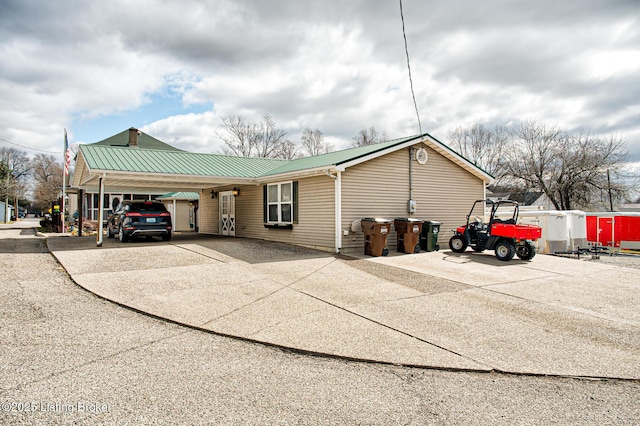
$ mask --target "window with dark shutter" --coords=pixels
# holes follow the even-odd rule
[[[282,226],[290,228],[292,224],[298,223],[298,181],[289,181],[265,185],[263,188],[263,217],[265,226],[277,227]]]

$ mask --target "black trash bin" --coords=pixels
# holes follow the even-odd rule
[[[390,221],[385,219],[375,218],[365,218],[361,220],[362,230],[364,234],[365,246],[365,255],[374,256],[387,256],[389,252],[386,246],[387,240],[387,236],[390,230]]]
[[[397,233],[397,251],[406,253],[408,254],[420,252],[420,237],[423,227],[423,220],[412,218],[396,218],[394,221],[394,227]]]
[[[428,252],[435,251],[439,250],[438,240],[438,236],[441,224],[440,222],[434,221],[424,221],[424,224],[420,238],[420,245],[422,249]]]

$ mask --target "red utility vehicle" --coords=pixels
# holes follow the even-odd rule
[[[485,250],[495,250],[496,257],[502,261],[509,261],[516,255],[523,260],[531,260],[535,255],[536,249],[532,242],[541,237],[543,231],[539,226],[521,224],[517,224],[519,209],[517,202],[509,200],[494,201],[488,200],[476,200],[467,218],[467,224],[457,228],[449,242],[450,249],[455,252],[462,253],[470,246],[475,252],[481,252]],[[490,217],[488,223],[484,222],[485,205],[491,208]],[[506,215],[504,209],[498,212],[498,209],[505,206],[512,207]]]

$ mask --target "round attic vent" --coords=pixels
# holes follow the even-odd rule
[[[428,156],[427,151],[423,148],[419,148],[419,149],[415,151],[415,159],[418,163],[422,165],[426,164],[428,160]]]

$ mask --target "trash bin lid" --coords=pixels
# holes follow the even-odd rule
[[[390,221],[386,219],[382,218],[363,218],[362,221],[372,222],[383,223],[390,223]]]
[[[422,223],[423,222],[421,219],[411,218],[396,218],[393,220],[401,222],[418,222]]]

